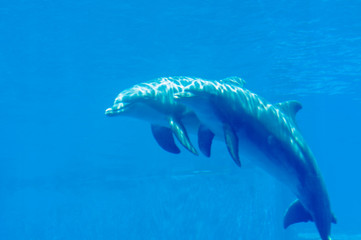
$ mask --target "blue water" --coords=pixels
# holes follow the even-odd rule
[[[151,1],[137,0],[107,1],[93,0],[89,1],[1,0],[0,8],[0,239],[267,239],[282,240],[319,239],[313,223],[295,225],[284,231],[282,225],[282,215],[294,198],[287,188],[253,167],[236,168],[221,142],[215,143],[212,158],[196,157],[185,151],[178,155],[171,155],[158,147],[146,122],[124,118],[106,118],[103,111],[112,105],[113,100],[120,91],[135,84],[164,76],[194,76],[212,80],[237,75],[247,80],[247,88],[274,102],[292,99],[302,102],[303,108],[297,117],[298,124],[315,155],[328,187],[333,210],[338,219],[338,224],[332,226],[333,239],[361,239],[361,161],[361,126],[361,2],[356,0],[304,1],[189,1]]]

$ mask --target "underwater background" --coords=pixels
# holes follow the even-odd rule
[[[153,139],[148,122],[128,118],[107,118],[104,113],[119,92],[135,84],[159,77],[176,76],[190,76],[212,79],[239,76],[246,80],[246,88],[273,102],[295,99],[304,105],[297,117],[298,124],[317,160],[328,189],[333,210],[339,222],[331,227],[333,239],[361,239],[361,91],[361,0],[274,1],[258,0],[193,1],[189,0],[161,1],[130,0],[102,1],[0,0],[0,239],[270,239],[279,240],[320,239],[313,223],[297,224],[283,230],[283,214],[295,197],[280,183],[252,166],[236,167],[222,142],[214,142],[213,157],[195,156],[184,150],[180,155],[173,155],[162,150]]]

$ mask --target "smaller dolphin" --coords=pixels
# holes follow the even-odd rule
[[[313,155],[310,149],[301,134],[295,120],[295,115],[302,107],[298,101],[289,101],[276,104],[272,104],[246,89],[241,85],[203,81],[198,83],[198,87],[187,89],[186,91],[175,94],[175,99],[193,110],[202,124],[203,129],[198,136],[200,142],[210,149],[209,131],[217,135],[222,135],[233,160],[240,166],[239,151],[277,179],[286,184],[298,198],[288,209],[284,218],[284,228],[294,223],[311,221],[315,222],[317,228],[322,240],[330,240],[331,223],[336,223],[336,219],[331,211],[329,197],[324,182]]]
[[[166,151],[177,154],[181,151],[174,142],[173,134],[183,146],[193,154],[198,155],[198,152],[191,142],[188,135],[188,131],[197,132],[200,126],[200,122],[194,113],[188,108],[174,99],[174,94],[183,92],[187,89],[193,89],[202,85],[198,84],[203,81],[210,82],[199,78],[181,77],[169,77],[165,78],[160,78],[144,83],[138,84],[121,92],[116,98],[112,107],[107,109],[105,113],[108,116],[126,116],[135,118],[145,120],[151,123],[151,129],[154,137],[159,145]],[[237,77],[229,77],[218,82],[233,84],[237,85],[242,84],[243,80]],[[210,155],[210,148],[204,150],[201,146],[201,151],[208,156]]]

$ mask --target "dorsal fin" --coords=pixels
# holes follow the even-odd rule
[[[238,85],[240,87],[244,87],[245,83],[246,83],[245,80],[242,79],[242,78],[234,76],[226,78],[225,78],[221,80],[220,81],[224,83],[233,84]]]
[[[302,108],[302,106],[300,102],[293,100],[289,100],[291,101],[287,101],[275,104],[275,106],[279,108],[282,112],[286,114],[290,117],[291,117],[293,121],[295,121],[295,117],[297,112]]]

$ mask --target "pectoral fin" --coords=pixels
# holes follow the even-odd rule
[[[180,149],[175,144],[172,132],[173,131],[169,128],[156,125],[151,125],[151,129],[154,137],[160,147],[162,147],[165,151],[176,154],[180,153]]]
[[[301,201],[297,200],[291,204],[286,213],[284,217],[284,228],[286,228],[291,225],[295,223],[304,222],[313,221],[312,217],[310,214],[303,206],[300,202]]]
[[[199,148],[204,155],[208,157],[210,157],[211,151],[211,147],[214,136],[214,133],[210,131],[207,127],[201,124],[198,130],[198,144]]]
[[[232,128],[229,124],[224,124],[223,128],[224,132],[225,141],[227,146],[227,148],[231,156],[235,163],[239,166],[241,166],[241,163],[239,157],[239,151],[238,146],[239,148],[238,142],[238,138],[236,134]]]
[[[187,133],[186,130],[183,125],[180,121],[173,117],[170,117],[169,120],[169,124],[171,129],[173,133],[179,141],[185,148],[191,152],[196,155],[198,155],[198,153],[196,149],[195,149],[190,141]]]

